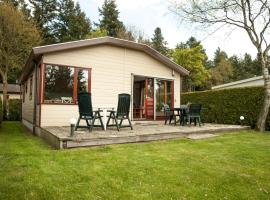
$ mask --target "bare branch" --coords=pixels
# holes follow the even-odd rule
[[[256,42],[259,46],[261,43],[259,39],[258,34],[257,34],[254,22],[254,19],[252,19],[252,13],[251,9],[250,0],[246,0],[248,11],[248,17],[250,24],[251,22],[251,26],[250,30],[253,34],[255,37]]]

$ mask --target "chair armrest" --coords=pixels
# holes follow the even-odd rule
[[[106,110],[109,112],[116,112],[116,110]]]

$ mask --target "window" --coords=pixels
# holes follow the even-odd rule
[[[30,86],[29,91],[30,89],[29,94],[29,100],[32,100],[32,96],[33,84],[33,75],[31,75],[30,80],[30,84],[29,88]]]
[[[73,98],[74,76],[74,68],[68,67],[58,66],[46,65],[45,70],[45,89],[44,100],[45,102],[54,103],[73,103],[74,99]]]
[[[44,103],[49,103],[68,104],[72,104],[76,103],[77,95],[78,92],[85,91],[90,92],[90,69],[78,68],[67,66],[49,65],[45,65],[45,74],[44,97]]]

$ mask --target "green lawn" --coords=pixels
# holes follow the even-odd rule
[[[251,131],[244,131],[234,134],[229,134],[215,138],[196,141],[183,139],[148,143],[117,145],[93,148],[85,148],[69,150],[53,150],[39,138],[31,136],[18,122],[4,122],[0,131],[0,199],[6,200],[11,199],[59,199],[122,199],[126,200],[133,199],[241,199],[270,199],[270,134],[261,134]]]

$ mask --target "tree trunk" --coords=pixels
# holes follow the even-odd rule
[[[2,77],[3,79],[3,119],[7,119],[7,103],[8,105],[7,98],[7,85],[8,87],[7,77]]]
[[[261,58],[261,62],[263,69],[264,86],[265,90],[264,100],[263,105],[258,118],[256,126],[256,130],[261,131],[265,131],[266,120],[269,112],[270,102],[270,81],[269,72],[268,68],[266,64],[266,60],[263,58]]]

